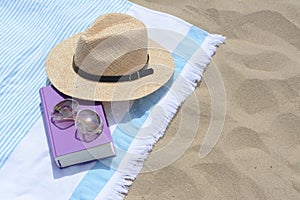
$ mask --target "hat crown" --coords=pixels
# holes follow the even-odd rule
[[[139,70],[147,63],[147,56],[148,38],[146,26],[142,22],[127,14],[111,13],[102,16],[95,21],[90,28],[85,31],[81,36],[78,41],[74,57],[75,64],[83,71],[92,74],[100,76],[117,76],[130,74]]]

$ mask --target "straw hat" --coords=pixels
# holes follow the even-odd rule
[[[129,15],[117,13],[111,13],[100,16],[86,31],[73,36],[58,44],[50,53],[46,62],[46,70],[48,77],[51,82],[58,90],[67,95],[77,98],[98,101],[117,101],[138,99],[155,91],[161,87],[170,79],[173,74],[174,68],[174,62],[170,53],[155,42],[148,38],[146,26],[139,20]]]

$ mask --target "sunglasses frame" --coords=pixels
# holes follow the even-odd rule
[[[53,108],[53,110],[51,114],[51,122],[56,126],[61,129],[67,129],[74,125],[76,129],[75,138],[80,141],[86,142],[90,142],[96,139],[103,131],[103,120],[101,116],[95,111],[91,109],[80,109],[80,105],[78,101],[74,99],[70,98],[67,98],[57,103]],[[96,116],[99,122],[98,126],[95,130],[96,133],[89,133],[80,131],[79,122],[80,121],[78,118],[82,112],[90,112]],[[69,102],[67,101],[71,101],[71,111],[72,117],[70,116],[65,117],[63,116],[64,114],[62,110],[62,106],[58,104],[62,104],[65,102]],[[73,121],[74,123],[64,128],[61,128],[56,125],[57,122],[65,122],[67,121]],[[58,116],[54,116],[56,112],[60,113],[62,115],[61,118]]]

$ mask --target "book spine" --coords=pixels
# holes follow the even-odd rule
[[[55,160],[57,159],[55,159],[57,156],[53,139],[52,134],[50,123],[50,119],[49,118],[50,114],[48,113],[48,109],[46,104],[46,100],[44,94],[44,90],[42,87],[39,91],[39,92],[41,99],[42,106],[43,116],[44,125],[48,141],[49,146],[51,146],[51,152]]]

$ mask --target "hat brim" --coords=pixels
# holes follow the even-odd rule
[[[65,94],[72,97],[86,100],[101,101],[121,101],[138,99],[150,94],[162,87],[172,76],[174,71],[174,62],[171,53],[149,38],[149,45],[148,49],[149,59],[149,68],[153,68],[154,73],[145,77],[136,80],[123,82],[99,82],[86,79],[78,75],[74,70],[72,66],[73,57],[80,34],[78,34],[63,41],[53,48],[48,57],[46,63],[46,71],[50,81],[56,89]]]

